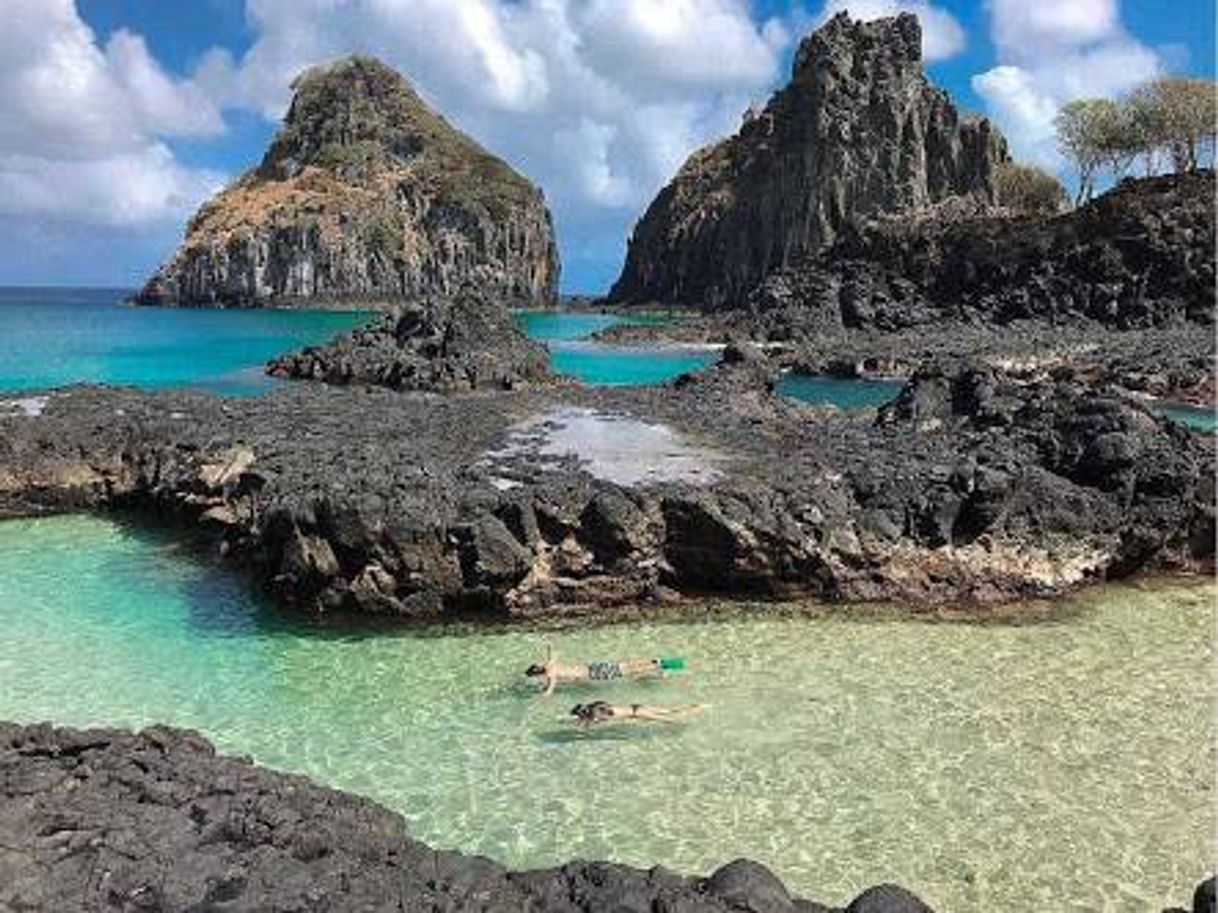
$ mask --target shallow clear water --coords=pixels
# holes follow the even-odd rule
[[[259,607],[240,582],[195,559],[163,536],[87,517],[0,523],[0,719],[138,725],[161,721],[200,728],[225,748],[371,796],[404,813],[416,835],[436,844],[489,854],[514,865],[540,865],[575,856],[606,857],[700,872],[740,855],[756,856],[809,896],[842,903],[867,884],[890,879],[912,886],[939,910],[1156,910],[1185,899],[1213,856],[1214,748],[1212,587],[1113,587],[1079,600],[1066,618],[1032,625],[931,624],[886,618],[734,616],[557,631],[476,629],[360,634],[303,627]],[[561,692],[556,700],[539,699],[518,677],[550,639],[566,659],[681,654],[692,671],[673,680]],[[563,719],[568,705],[595,693],[616,701],[705,702],[710,709],[684,726],[576,732]]]
[[[833,405],[843,409],[875,408],[893,399],[901,390],[904,384],[901,380],[873,380],[787,374],[778,381],[777,390],[780,394],[805,402],[821,405]]]
[[[602,344],[587,338],[600,330],[623,323],[638,324],[659,322],[664,318],[645,315],[630,317],[604,313],[555,311],[519,311],[516,316],[529,337],[546,343],[550,350],[554,370],[588,384],[610,386],[652,385],[662,383],[685,373],[699,370],[711,364],[717,356],[713,350],[687,347],[619,347]]]
[[[366,314],[347,312],[261,310],[133,308],[120,305],[126,291],[99,289],[0,289],[0,393],[83,382],[130,384],[148,387],[191,386],[222,394],[245,395],[262,392],[276,382],[263,373],[264,363],[277,355],[325,340],[368,319]]]
[[[1195,430],[1213,432],[1218,430],[1218,416],[1213,409],[1206,409],[1184,405],[1163,405],[1158,407],[1158,412]]]

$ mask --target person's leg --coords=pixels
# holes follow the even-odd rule
[[[632,676],[640,676],[660,673],[660,661],[657,659],[650,660],[629,660],[623,661],[619,664],[623,672]]]

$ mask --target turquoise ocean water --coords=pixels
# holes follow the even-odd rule
[[[264,363],[279,354],[325,340],[366,320],[367,314],[308,311],[136,308],[120,305],[127,292],[115,289],[0,289],[0,393],[82,382],[129,384],[150,387],[190,386],[221,394],[246,395],[264,391],[276,382],[263,373]]]
[[[937,624],[846,612],[735,611],[582,629],[444,628],[393,630],[310,625],[262,604],[244,581],[159,531],[100,518],[62,517],[0,524],[0,719],[137,726],[158,722],[199,728],[223,748],[375,798],[400,811],[419,838],[529,867],[583,855],[703,872],[741,854],[759,858],[804,894],[843,903],[866,885],[888,880],[909,884],[940,910],[1156,910],[1182,901],[1216,855],[1210,815],[1214,797],[1213,586],[1112,586],[1073,600],[1051,621],[1021,625]],[[306,312],[136,310],[117,306],[120,292],[0,292],[0,392],[89,380],[253,394],[268,388],[261,363],[279,352],[324,339],[364,318],[359,315]],[[674,349],[637,352],[596,346],[585,337],[618,318],[584,313],[523,316],[530,333],[552,345],[557,366],[590,382],[653,383],[712,360],[708,352]],[[551,701],[538,698],[518,675],[550,640],[570,659],[680,654],[691,672],[669,681],[572,690]],[[683,726],[579,733],[566,723],[566,706],[596,693],[616,701],[704,702],[705,713]],[[852,408],[873,407],[896,393],[892,384],[789,377],[782,386],[790,396]]]
[[[595,332],[617,324],[647,322],[649,318],[627,318],[612,314],[523,311],[517,315],[526,332],[533,338],[545,342],[550,349],[555,370],[589,384],[602,385],[647,385],[661,383],[684,373],[699,370],[715,361],[716,353],[711,350],[694,347],[617,347],[596,343],[588,338]]]
[[[842,904],[866,885],[891,879],[912,886],[939,910],[1160,910],[1184,899],[1214,858],[1213,587],[1112,586],[1067,603],[1059,619],[1024,625],[935,623],[836,612],[798,615],[768,607],[713,616],[692,609],[686,619],[545,630],[520,626],[376,631],[305,625],[260,604],[243,583],[161,534],[95,518],[63,517],[0,524],[0,719],[135,726],[163,722],[200,729],[223,748],[375,798],[404,814],[414,835],[438,845],[491,855],[515,866],[537,866],[583,855],[701,873],[742,854],[758,858],[807,896]],[[690,671],[667,681],[575,688],[541,699],[520,675],[550,641],[567,660],[679,654]],[[681,726],[579,732],[565,721],[570,704],[595,696],[620,702],[703,703],[706,711]]]

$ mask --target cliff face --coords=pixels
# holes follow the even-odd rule
[[[399,74],[374,59],[356,56],[306,72],[295,84],[295,95],[285,121],[262,162],[202,208],[188,225],[184,243],[136,297],[141,304],[230,306],[352,304],[376,306],[389,301],[430,296],[449,297],[465,291],[512,306],[547,306],[555,301],[559,266],[551,219],[541,191],[430,109]]]
[[[993,170],[1007,155],[1005,141],[989,121],[962,119],[946,94],[928,83],[922,68],[920,24],[910,13],[862,24],[841,13],[802,42],[795,59],[792,80],[759,112],[750,112],[737,135],[694,154],[650,206],[631,238],[624,270],[609,296],[617,302],[667,302],[716,309],[736,306],[772,270],[784,267],[834,241],[842,228],[859,218],[920,208],[957,196],[973,196],[984,204],[994,200]]]
[[[1121,331],[1157,327],[1212,326],[1215,319],[1215,178],[1213,170],[1127,181],[1076,211],[1051,218],[961,217],[954,213],[927,213],[925,218],[880,219],[852,228],[822,254],[770,275],[749,297],[748,310],[771,322],[780,321],[812,333],[866,329],[892,332],[932,324],[940,328],[954,324],[1007,326],[1017,321],[1098,327]]]

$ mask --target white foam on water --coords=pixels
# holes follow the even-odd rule
[[[512,428],[506,445],[487,454],[486,459],[491,465],[516,456],[536,457],[540,465],[575,458],[580,467],[594,477],[620,485],[633,486],[664,482],[682,482],[692,484],[710,484],[722,478],[723,455],[711,448],[692,442],[669,426],[587,408],[563,407],[528,419]]]

